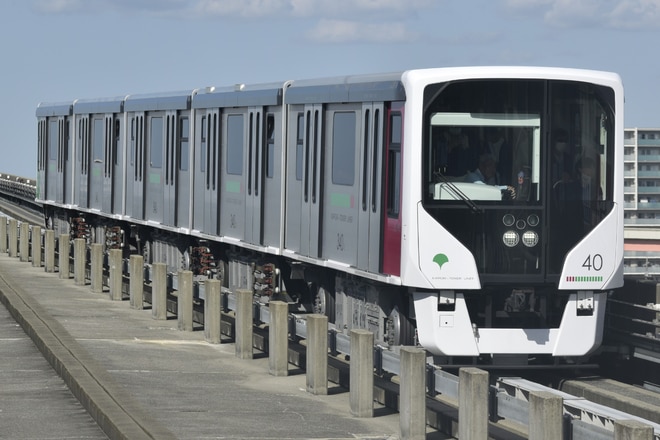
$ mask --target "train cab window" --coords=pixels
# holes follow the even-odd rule
[[[227,173],[235,175],[242,175],[243,171],[244,136],[244,119],[243,115],[229,115],[227,118]]]
[[[333,117],[332,161],[332,182],[335,184],[353,186],[355,179],[356,123],[356,117],[355,112],[336,112]]]

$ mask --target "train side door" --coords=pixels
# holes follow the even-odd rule
[[[282,186],[282,130],[282,112],[279,106],[265,109],[264,123],[264,144],[262,169],[263,186],[262,205],[263,209],[261,219],[263,231],[262,240],[263,245],[279,248],[282,246],[281,230],[284,193]]]
[[[113,198],[112,191],[113,187],[114,163],[113,159],[116,146],[114,140],[114,115],[110,114],[105,116],[104,121],[104,155],[103,159],[102,192],[101,204],[103,212],[113,212]]]
[[[176,210],[177,160],[175,152],[177,127],[177,111],[167,111],[165,119],[164,160],[162,173],[163,175],[163,207],[162,209],[163,223],[167,225],[174,226],[176,221]]]
[[[304,159],[305,119],[303,106],[296,106],[292,105],[289,107],[287,147],[286,184],[286,198],[285,202],[287,214],[285,224],[285,248],[291,251],[300,252],[301,248],[301,216],[303,197],[303,163]]]
[[[361,182],[360,173],[362,144],[360,144],[361,118],[361,107],[357,105],[333,105],[326,108],[326,125],[328,129],[325,134],[327,155],[325,162],[324,195],[324,207],[322,229],[323,257],[357,267],[359,213],[361,198]]]
[[[250,107],[248,111],[248,133],[247,184],[245,218],[245,230],[244,237],[245,241],[254,244],[262,244],[262,220],[264,181],[263,170],[264,150],[265,142],[264,135],[263,107]]]
[[[162,223],[164,218],[163,213],[163,204],[164,184],[163,177],[165,134],[165,116],[164,112],[148,113],[147,120],[146,163],[145,198],[145,215],[144,219]]]
[[[144,214],[143,202],[144,192],[145,156],[145,116],[144,112],[136,112],[132,118],[131,129],[131,164],[130,168],[131,172],[127,176],[127,194],[131,193],[130,199],[131,203],[131,217],[138,219],[142,219]],[[128,197],[127,199],[127,207],[128,205]]]
[[[319,104],[305,105],[304,116],[304,133],[302,167],[302,186],[300,218],[300,254],[312,257],[319,257],[321,252],[320,233],[321,210],[323,191],[321,184],[324,158],[323,151],[323,107]]]
[[[66,204],[73,204],[73,186],[72,178],[74,170],[73,151],[73,142],[71,118],[67,117],[64,122],[65,128],[65,143],[63,151],[64,156],[61,159],[63,166],[63,182],[62,186],[63,196],[63,202]]]
[[[91,137],[91,157],[90,166],[89,189],[89,208],[94,209],[101,210],[102,206],[105,164],[105,149],[106,145],[105,130],[105,121],[103,115],[97,114],[91,116]]]
[[[123,214],[124,178],[123,172],[124,156],[124,129],[121,117],[117,115],[113,119],[111,133],[111,140],[112,144],[110,161],[111,165],[112,181],[111,187],[112,197],[112,212],[116,214]]]
[[[380,245],[381,237],[382,201],[383,141],[383,103],[365,103],[362,107],[360,149],[360,170],[358,214],[358,252],[357,267],[373,272],[380,272]]]
[[[191,172],[190,168],[191,158],[190,144],[191,128],[190,114],[179,114],[177,128],[175,154],[175,165],[176,181],[175,185],[176,191],[176,225],[180,227],[190,228],[191,210]]]
[[[46,184],[47,193],[44,195],[46,200],[60,201],[59,196],[62,190],[61,185],[60,152],[62,148],[62,118],[51,117],[47,119],[46,152],[47,159],[46,168]]]
[[[218,154],[219,144],[219,122],[220,113],[218,109],[198,111],[195,134],[194,195],[194,229],[210,234],[218,234],[218,184],[219,178],[218,174],[219,158]]]
[[[76,118],[77,132],[76,174],[75,180],[77,186],[75,193],[75,202],[79,207],[84,208],[88,207],[88,194],[90,151],[90,131],[89,127],[90,123],[90,116],[86,114],[80,115]]]
[[[246,195],[248,154],[251,150],[246,143],[248,126],[246,122],[248,115],[245,110],[234,110],[223,113],[223,132],[222,156],[224,163],[220,168],[222,177],[222,188],[220,202],[220,235],[244,241],[246,232]],[[258,113],[254,111],[253,116]]]

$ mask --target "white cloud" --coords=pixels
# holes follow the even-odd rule
[[[317,41],[335,43],[358,42],[395,43],[406,42],[411,41],[417,38],[416,33],[408,31],[404,24],[400,23],[367,23],[355,21],[322,19],[318,23],[313,30],[308,33],[309,37]]]
[[[542,16],[547,23],[560,27],[582,27],[586,26],[608,28],[655,28],[660,27],[660,0],[503,0],[506,7],[516,11],[524,12],[528,15]]]

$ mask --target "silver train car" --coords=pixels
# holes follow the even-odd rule
[[[413,70],[398,73],[209,88],[154,95],[136,95],[38,105],[38,201],[44,205],[46,227],[113,248],[144,255],[146,264],[165,262],[174,276],[181,270],[192,270],[200,287],[210,277],[221,279],[227,289],[253,289],[256,301],[287,300],[295,310],[326,314],[339,332],[361,327],[374,332],[377,343],[389,346],[418,344],[437,356],[478,358],[485,361],[502,356],[580,357],[594,351],[601,343],[607,294],[623,284],[623,86],[617,74],[574,69],[518,67],[475,67]]]

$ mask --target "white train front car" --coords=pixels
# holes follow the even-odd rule
[[[434,354],[449,356],[475,356],[505,354],[568,356],[581,356],[592,352],[601,343],[607,291],[623,286],[623,88],[617,74],[567,69],[485,67],[464,69],[435,69],[405,72],[402,79],[406,92],[403,157],[401,281],[412,293],[419,343]]]

